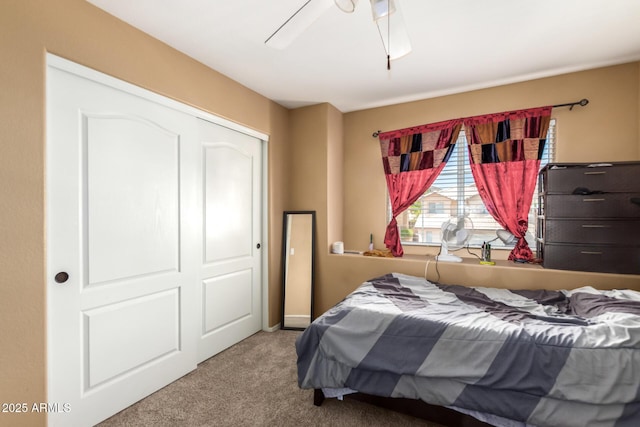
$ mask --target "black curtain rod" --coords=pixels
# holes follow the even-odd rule
[[[585,98],[579,101],[575,102],[554,105],[552,106],[553,108],[566,107],[571,107],[568,109],[572,110],[574,106],[578,105],[582,106],[586,106],[589,102],[589,100]]]
[[[576,105],[585,106],[589,103],[589,99],[584,98],[579,101],[561,104],[557,104],[552,106],[552,108],[569,107],[569,110],[572,110]],[[372,137],[377,138],[382,131],[378,130],[372,134]]]

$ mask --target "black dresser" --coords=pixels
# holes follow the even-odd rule
[[[544,268],[628,274],[640,274],[640,162],[617,162],[613,163],[553,163],[543,168],[539,175],[539,202],[536,232],[538,257],[543,259]]]

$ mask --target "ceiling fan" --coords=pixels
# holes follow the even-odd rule
[[[268,46],[278,49],[283,49],[288,46],[317,19],[332,6],[336,6],[345,13],[353,13],[359,0],[308,0],[279,27],[264,43]],[[388,61],[388,69],[390,66],[390,60],[397,59],[411,52],[411,46],[397,0],[370,0],[373,19],[377,27],[384,46]]]

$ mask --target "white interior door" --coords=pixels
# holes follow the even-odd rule
[[[48,401],[67,404],[60,413],[49,413],[49,426],[93,425],[189,372],[196,367],[197,326],[194,311],[196,296],[198,256],[198,178],[195,170],[199,160],[196,118],[173,109],[49,66],[47,77],[47,219],[48,369]]]
[[[204,229],[201,246],[200,289],[201,301],[199,313],[200,327],[200,338],[198,346],[198,361],[204,360],[261,329],[262,317],[261,287],[262,219],[262,168],[261,141],[256,138],[200,119],[200,139],[202,158],[200,173],[202,222]]]

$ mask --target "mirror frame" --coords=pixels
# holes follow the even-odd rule
[[[281,297],[282,297],[280,329],[287,330],[304,330],[307,328],[299,327],[287,327],[284,322],[285,318],[286,281],[287,255],[287,241],[288,219],[289,215],[311,215],[311,269],[310,298],[310,323],[315,319],[314,314],[315,263],[315,255],[316,211],[283,211],[283,218],[282,245],[282,280]]]

